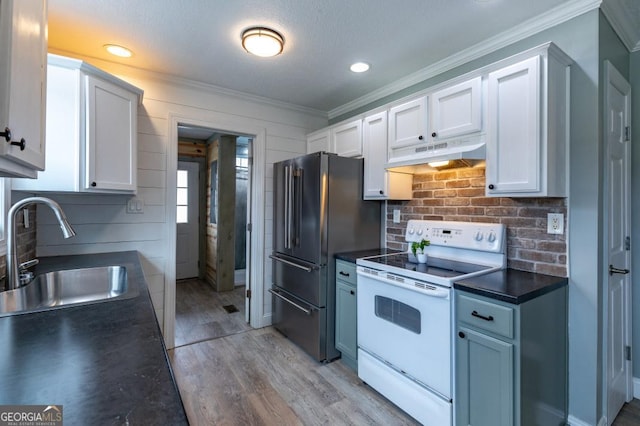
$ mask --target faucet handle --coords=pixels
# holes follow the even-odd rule
[[[27,269],[36,265],[40,262],[39,261],[38,259],[33,259],[26,262],[19,264],[18,269],[22,272],[27,270]]]

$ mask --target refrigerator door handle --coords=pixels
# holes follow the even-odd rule
[[[296,201],[292,203],[292,216],[295,215],[294,218],[293,242],[294,246],[300,246],[300,231],[302,219],[303,182],[302,180],[303,176],[303,169],[300,168],[292,171],[292,179],[294,183],[292,186],[293,200]],[[297,180],[297,186],[295,183]]]
[[[311,272],[314,268],[296,263],[279,257],[275,255],[268,256],[272,259],[288,265],[291,266],[301,269],[307,272]]]
[[[270,288],[270,289],[267,290],[273,295],[283,300],[308,315],[311,315],[312,311],[300,305],[285,297],[278,292]]]
[[[284,169],[284,233],[284,249],[290,249],[291,247],[291,203],[291,166],[285,166]]]

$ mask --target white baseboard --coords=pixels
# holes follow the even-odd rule
[[[569,415],[567,420],[567,424],[570,426],[595,426]]]
[[[640,399],[640,378],[634,377],[632,378],[633,388],[633,397],[636,398]]]

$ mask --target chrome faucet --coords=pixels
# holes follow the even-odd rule
[[[10,290],[18,288],[20,284],[18,266],[18,259],[16,251],[15,223],[17,214],[19,210],[31,204],[41,203],[47,205],[53,210],[60,225],[64,238],[69,238],[74,236],[75,232],[68,222],[64,213],[58,203],[48,198],[42,197],[29,197],[15,203],[10,209],[8,213],[7,228],[7,235],[6,268],[7,270],[6,289]]]

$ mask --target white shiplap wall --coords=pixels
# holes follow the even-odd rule
[[[274,162],[297,156],[306,152],[306,133],[327,125],[326,114],[217,89],[197,83],[168,78],[164,76],[93,59],[80,58],[135,85],[144,90],[144,101],[138,112],[138,196],[144,200],[144,214],[126,214],[127,196],[113,195],[48,194],[61,204],[77,233],[75,239],[63,240],[54,216],[46,209],[38,209],[37,256],[45,256],[127,250],[139,250],[157,315],[165,333],[168,346],[173,346],[172,326],[164,324],[167,286],[176,285],[171,276],[175,259],[170,256],[168,236],[173,225],[169,222],[176,208],[167,204],[167,173],[176,173],[166,167],[176,163],[170,157],[178,150],[168,144],[178,143],[172,139],[175,131],[172,123],[177,120],[228,131],[253,131],[263,138],[263,151],[254,153],[254,161],[261,161],[264,174],[252,183],[263,192],[262,236],[258,236],[259,247],[252,247],[253,253],[264,267],[262,275],[254,285],[260,290],[262,303],[257,309],[261,318],[253,323],[263,326],[270,324],[271,308],[270,297],[266,291],[271,285],[271,263],[268,257],[272,247],[273,185],[272,166]]]

